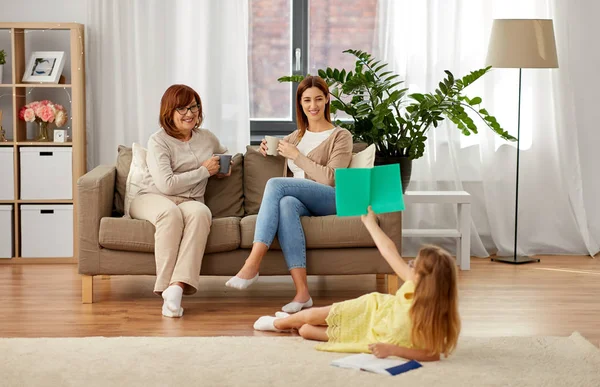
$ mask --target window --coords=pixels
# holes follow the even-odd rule
[[[249,70],[250,92],[250,117],[259,120],[291,120],[290,102],[291,92],[291,84],[279,83],[275,80],[280,76],[289,74],[291,69],[291,29],[292,3],[288,0],[251,0],[249,30]]]
[[[296,129],[295,118],[295,95],[296,85],[276,82],[279,77],[294,74],[316,74],[319,68],[331,67],[346,68],[350,70],[354,68],[354,58],[342,51],[351,48],[372,52],[376,23],[377,0],[333,0],[327,1],[293,0],[249,0],[250,21],[249,26],[249,64],[251,133],[253,143],[257,143],[265,134],[287,134]],[[341,120],[346,117],[338,116]]]
[[[334,67],[354,70],[355,57],[342,51],[352,48],[372,52],[375,28],[377,0],[331,0],[326,2],[314,1],[310,2],[309,29],[309,73],[316,74],[318,68]]]

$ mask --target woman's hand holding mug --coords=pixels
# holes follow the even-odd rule
[[[215,175],[219,170],[220,169],[219,156],[212,156],[212,157],[203,162],[202,165],[203,166],[207,169],[210,175],[211,176]]]
[[[261,154],[266,157],[267,155],[267,149],[268,151],[267,144],[267,140],[265,139],[264,138],[261,142],[260,146],[260,150],[259,148]]]
[[[300,152],[299,151],[295,145],[286,141],[280,141],[278,146],[277,149],[279,154],[284,157],[288,159],[295,160],[298,156]]]

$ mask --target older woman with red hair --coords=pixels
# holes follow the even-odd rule
[[[186,85],[173,85],[166,90],[161,100],[160,116],[159,120],[161,129],[152,135],[148,141],[147,160],[148,167],[142,189],[131,202],[129,213],[132,218],[147,220],[155,226],[155,239],[156,279],[154,292],[163,297],[162,315],[168,317],[182,317],[183,311],[181,304],[182,294],[192,294],[197,291],[201,264],[212,221],[211,211],[204,203],[204,194],[209,177],[217,174],[219,170],[219,158],[214,154],[225,153],[227,150],[210,130],[199,129],[203,119],[201,99],[196,91]]]

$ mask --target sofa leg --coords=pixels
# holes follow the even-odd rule
[[[387,284],[387,290],[389,294],[394,294],[398,291],[399,287],[399,278],[397,275],[393,274],[386,274]]]
[[[82,275],[82,303],[87,304],[89,304],[93,303],[93,276],[86,275]]]

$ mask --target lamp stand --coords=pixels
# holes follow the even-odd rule
[[[516,186],[515,209],[514,245],[514,252],[512,257],[508,256],[504,257],[495,257],[491,258],[491,261],[501,262],[515,264],[521,264],[535,262],[540,262],[540,259],[517,255],[518,225],[518,206],[519,174],[520,136],[520,124],[521,106],[521,102],[522,68],[519,68],[519,88],[518,99],[519,103],[518,108],[518,120],[517,143],[516,175]]]

